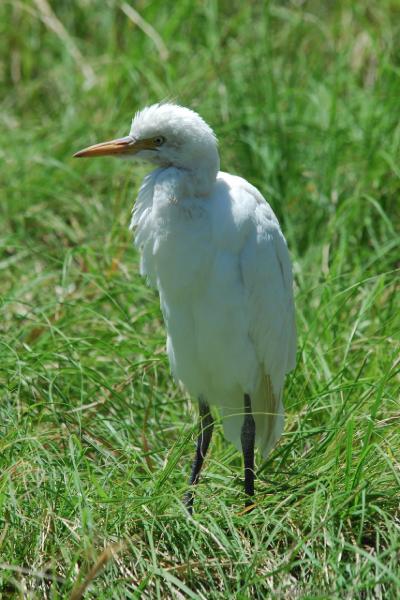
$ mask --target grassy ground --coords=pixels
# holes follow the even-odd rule
[[[397,0],[260,2],[180,0],[176,3],[142,0],[133,6],[161,38],[142,25],[126,3],[116,1],[3,0],[0,6],[1,158],[0,319],[0,451],[0,581],[1,597],[64,598],[217,598],[397,598],[400,589],[399,460],[399,284],[400,6]],[[241,458],[224,440],[219,425],[198,493],[194,520],[189,522],[181,504],[193,451],[195,412],[171,380],[164,349],[164,332],[156,294],[142,282],[127,223],[144,168],[113,160],[73,161],[71,153],[90,143],[127,133],[131,116],[138,107],[169,96],[200,111],[220,136],[223,168],[245,176],[265,193],[279,216],[294,259],[299,337],[298,366],[286,386],[287,422],[283,439],[265,464],[258,460],[257,510],[242,515]]]

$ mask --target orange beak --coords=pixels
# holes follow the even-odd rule
[[[148,149],[151,150],[157,148],[152,139],[142,140],[136,140],[133,138],[128,136],[121,138],[97,144],[90,146],[79,151],[72,156],[77,157],[91,157],[102,156],[117,155],[134,154],[144,149]]]

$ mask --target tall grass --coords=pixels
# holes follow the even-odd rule
[[[0,587],[5,597],[92,598],[397,598],[400,585],[399,554],[399,327],[399,97],[399,4],[394,0],[362,2],[273,1],[269,2],[206,1],[153,2],[5,0],[0,4],[0,132],[1,182],[0,287],[1,299],[0,380],[1,384],[0,497]],[[190,521],[182,506],[195,434],[195,411],[171,379],[164,349],[164,333],[156,294],[141,280],[128,226],[135,193],[145,170],[122,161],[73,162],[71,154],[82,146],[128,132],[130,118],[139,107],[164,98],[173,98],[199,111],[219,135],[223,169],[243,175],[263,191],[280,218],[294,261],[299,337],[298,365],[286,386],[287,421],[283,439],[265,463],[258,459],[257,510],[243,515],[241,458],[217,430],[196,499],[196,515]]]

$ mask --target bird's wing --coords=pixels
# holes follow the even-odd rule
[[[283,386],[286,373],[294,368],[296,355],[296,332],[293,293],[293,283],[291,263],[285,239],[280,229],[279,224],[271,208],[256,189],[246,184],[240,192],[242,206],[247,200],[251,223],[240,254],[240,268],[245,292],[248,317],[249,336],[255,347],[256,355],[264,373],[254,398],[253,409],[256,422],[257,444],[265,457],[283,432],[284,412],[282,401]],[[252,196],[252,201],[245,199],[248,195]]]
[[[286,243],[275,216],[267,203],[257,201],[253,215],[254,226],[250,229],[240,255],[240,267],[248,300],[249,334],[255,346],[257,355],[271,381],[276,393],[280,388],[285,374],[295,367],[296,335],[293,294],[293,283],[291,263]]]

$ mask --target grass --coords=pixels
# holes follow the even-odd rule
[[[0,588],[4,598],[217,598],[397,598],[400,587],[399,460],[399,318],[399,144],[399,4],[394,0],[331,3],[313,1],[229,2],[180,0],[174,4],[143,0],[133,6],[162,39],[132,23],[138,17],[121,1],[3,0],[0,6],[0,155],[3,162],[0,247],[1,308],[0,333],[0,451]],[[126,133],[136,108],[169,96],[200,111],[220,136],[223,169],[244,175],[265,193],[279,216],[294,259],[299,337],[298,365],[286,385],[287,422],[283,439],[265,463],[258,458],[257,510],[243,515],[241,456],[224,441],[219,424],[197,495],[195,519],[189,521],[182,506],[195,434],[195,411],[171,379],[164,349],[164,332],[156,294],[141,280],[128,226],[136,190],[145,170],[117,160],[73,161],[72,152],[93,142]]]

